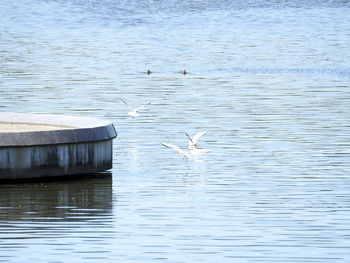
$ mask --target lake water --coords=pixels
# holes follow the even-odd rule
[[[15,184],[0,184],[0,262],[279,262],[350,262],[350,1],[312,1],[144,0],[95,0],[26,0],[20,1],[0,0],[0,111],[9,111],[99,117],[113,122],[118,132],[114,145],[113,169],[103,174],[80,177],[76,179]],[[184,149],[188,146],[185,131],[191,135],[201,131],[208,131],[198,142],[199,147],[213,150],[208,153],[186,159],[174,150],[163,147],[162,142],[173,143]],[[127,115],[128,109],[119,98],[135,106],[153,102],[135,119]],[[180,73],[185,68],[187,75]]]

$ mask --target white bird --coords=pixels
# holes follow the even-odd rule
[[[189,138],[189,143],[188,148],[191,149],[197,149],[197,147],[198,139],[204,135],[208,133],[206,132],[201,132],[196,134],[192,137],[190,137],[185,131],[185,135]]]
[[[128,113],[129,116],[134,117],[138,117],[140,115],[139,111],[144,108],[148,105],[149,105],[153,102],[150,102],[144,105],[137,108],[132,107],[125,101],[121,98],[119,98],[122,102],[128,106],[130,110]]]
[[[183,150],[177,146],[172,144],[164,143],[163,141],[162,145],[166,147],[175,149],[177,151],[182,154],[187,158],[191,157],[191,153],[187,152]]]
[[[208,149],[198,149],[197,147],[193,147],[189,152],[185,151],[179,147],[175,145],[166,143],[163,142],[162,145],[169,148],[172,148],[180,153],[184,155],[184,157],[188,158],[194,155],[196,155],[209,152],[212,150]]]

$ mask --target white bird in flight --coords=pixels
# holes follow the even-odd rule
[[[142,106],[136,108],[132,107],[125,101],[121,98],[119,98],[122,102],[128,106],[130,110],[128,113],[129,116],[134,117],[138,117],[140,115],[139,111],[144,108],[148,105],[149,105],[153,102],[150,102]]]
[[[186,135],[189,139],[189,147],[190,151],[185,151],[179,147],[175,145],[166,143],[163,142],[162,145],[168,148],[171,148],[175,150],[184,155],[184,157],[188,158],[194,155],[195,155],[212,151],[208,149],[198,149],[197,147],[198,139],[202,136],[206,134],[206,132],[200,132],[193,136],[193,138],[192,138],[186,133],[185,132]]]
[[[206,133],[208,132],[201,132],[196,134],[192,137],[190,137],[185,131],[185,135],[189,138],[189,144],[188,148],[191,149],[197,149],[197,147],[198,139],[204,135],[208,134]]]
[[[166,147],[175,149],[175,150],[184,155],[184,157],[188,158],[191,157],[191,153],[189,152],[187,152],[183,150],[179,147],[175,145],[166,143],[163,142],[162,145]]]

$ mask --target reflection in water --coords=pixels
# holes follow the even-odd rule
[[[78,176],[73,179],[58,179],[58,181],[38,181],[30,183],[2,183],[0,186],[0,220],[4,221],[8,220],[13,222],[30,220],[39,221],[46,218],[59,221],[83,221],[93,219],[98,216],[110,215],[112,208],[112,177],[110,173],[103,173],[94,175]]]
[[[1,253],[0,260],[10,260],[15,257],[20,262],[40,262],[40,260],[48,260],[45,256],[41,255],[40,250],[26,258],[26,252],[30,253],[32,244],[44,247],[46,252],[60,248],[61,251],[80,250],[71,246],[75,238],[82,238],[89,239],[97,244],[107,237],[108,233],[104,229],[110,225],[113,219],[112,212],[112,177],[110,173],[102,173],[93,175],[78,176],[73,179],[60,179],[53,181],[38,181],[30,183],[1,183],[0,188],[0,247]],[[94,228],[94,232],[89,234],[83,235],[85,227]],[[14,252],[20,247],[24,253],[19,255]],[[39,243],[34,240],[41,240]],[[90,242],[86,240],[87,245]]]

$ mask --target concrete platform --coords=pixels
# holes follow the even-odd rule
[[[91,173],[103,171],[112,168],[112,153],[113,139],[118,136],[112,123],[102,120],[94,118],[55,115],[0,112],[0,180],[7,179],[22,179]]]

